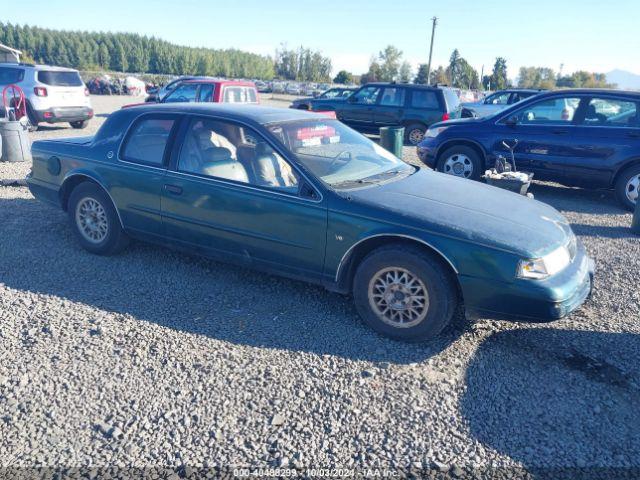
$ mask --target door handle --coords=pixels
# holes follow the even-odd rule
[[[553,134],[559,135],[568,133],[568,130],[564,129],[552,129],[551,132]]]
[[[628,132],[627,135],[628,137],[635,138],[640,138],[640,132]]]
[[[168,192],[174,195],[181,195],[183,191],[182,187],[181,187],[174,185],[168,184],[164,184],[164,189]]]

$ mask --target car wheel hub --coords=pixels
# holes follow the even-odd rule
[[[424,137],[424,133],[422,130],[418,129],[412,129],[409,134],[409,138],[410,142],[414,145],[416,145],[422,141]]]
[[[470,178],[473,173],[473,164],[470,158],[463,154],[454,154],[445,160],[443,168],[444,173],[465,178]]]
[[[426,317],[429,307],[429,300],[427,290],[423,281],[407,269],[396,267],[391,267],[380,270],[372,278],[369,285],[369,299],[370,305],[376,314],[383,322],[396,328],[410,328],[422,322]]]
[[[628,182],[626,188],[626,193],[627,197],[632,203],[636,203],[638,199],[639,195],[640,183],[640,175],[636,175],[631,178]]]
[[[95,198],[85,197],[77,205],[75,214],[76,224],[81,235],[90,242],[97,244],[103,242],[108,233],[108,222],[106,212],[103,206]]]

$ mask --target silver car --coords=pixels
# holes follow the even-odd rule
[[[480,117],[487,116],[498,112],[513,104],[542,92],[542,90],[526,89],[510,89],[495,92],[489,95],[482,100],[477,102],[461,103],[460,108],[460,114],[461,118]]]
[[[85,128],[93,117],[93,111],[88,91],[77,70],[67,68],[43,65],[35,65],[19,63],[0,63],[0,91],[7,85],[15,84],[23,90],[26,100],[26,108],[29,121],[34,129],[41,123],[52,123],[69,122],[72,127],[78,129]]]

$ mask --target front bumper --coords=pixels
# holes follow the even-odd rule
[[[472,318],[491,318],[515,321],[536,322],[547,322],[557,320],[567,316],[580,307],[592,293],[595,268],[594,261],[587,256],[583,246],[579,241],[576,256],[571,264],[564,270],[555,276],[541,281],[517,279],[510,283],[492,283],[486,280],[460,275],[467,317]]]
[[[94,115],[93,109],[89,107],[55,107],[44,110],[35,110],[35,114],[36,118],[39,123],[49,123],[70,122],[90,120]]]
[[[425,138],[417,147],[417,156],[424,164],[433,169],[436,169],[437,142],[435,142],[433,138]]]

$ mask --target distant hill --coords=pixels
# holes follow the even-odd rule
[[[606,74],[607,82],[610,83],[616,84],[618,88],[623,89],[640,90],[640,75],[635,74],[631,72],[616,69]]]

